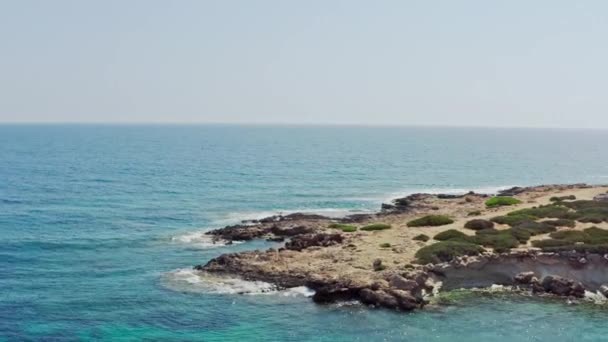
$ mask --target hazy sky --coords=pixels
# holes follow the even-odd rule
[[[608,127],[608,1],[536,0],[480,1],[356,1],[220,0],[214,1],[86,0],[0,0],[0,121],[89,122],[188,122],[313,123],[498,126]]]

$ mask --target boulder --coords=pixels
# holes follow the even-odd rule
[[[536,278],[534,272],[522,272],[518,274],[514,277],[514,279],[515,283],[520,284],[531,284]]]
[[[571,296],[580,298],[584,297],[585,288],[583,286],[580,282],[576,282],[570,279],[565,278],[557,276],[546,276],[542,282],[542,286],[546,292],[554,294],[560,296]]]
[[[412,291],[416,289],[420,286],[416,281],[408,279],[405,278],[396,274],[393,274],[389,279],[389,286],[396,289],[408,291]]]
[[[608,298],[608,285],[605,284],[601,286],[600,287],[598,290],[601,294]]]
[[[375,271],[380,271],[385,269],[384,265],[382,265],[382,260],[380,259],[375,259],[372,264],[374,272]]]
[[[594,197],[593,200],[596,201],[601,201],[603,202],[608,201],[608,193],[604,194],[600,194]]]

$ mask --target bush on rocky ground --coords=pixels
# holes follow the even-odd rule
[[[457,241],[441,241],[428,246],[426,246],[417,251],[415,256],[418,263],[424,264],[431,263],[437,263],[449,261],[460,256],[471,256],[478,255],[485,251],[481,246],[470,243]]]
[[[486,202],[485,203],[487,207],[492,207],[507,206],[519,204],[521,203],[521,201],[515,198],[507,196],[496,196],[486,200]]]
[[[382,223],[374,223],[376,224],[371,224],[361,227],[360,230],[365,231],[376,231],[390,229],[391,227],[391,225]]]
[[[494,223],[490,221],[481,219],[475,219],[469,221],[465,223],[464,227],[473,230],[479,230],[492,228],[494,227]]]
[[[454,222],[450,217],[443,215],[428,215],[408,222],[407,225],[409,227],[435,226],[440,226],[450,224]]]

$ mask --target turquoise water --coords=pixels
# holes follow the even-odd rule
[[[211,288],[191,277],[188,268],[225,252],[270,247],[269,242],[256,242],[211,248],[196,233],[268,213],[307,210],[333,215],[377,209],[382,201],[415,191],[459,191],[556,182],[608,183],[607,134],[603,131],[487,129],[246,126],[88,126],[74,125],[32,126],[5,125],[0,127],[0,340],[101,340],[304,341],[371,341],[396,340],[419,341],[599,341],[608,336],[608,310],[598,305],[571,306],[559,301],[543,301],[518,297],[472,295],[432,310],[410,314],[400,314],[353,305],[316,306],[298,292],[240,295],[227,293],[231,288]]]

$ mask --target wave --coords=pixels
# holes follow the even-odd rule
[[[171,237],[171,242],[185,244],[204,249],[221,247],[225,246],[229,244],[235,244],[242,243],[242,241],[234,241],[230,242],[223,240],[214,240],[213,236],[206,235],[202,232],[198,231],[199,232],[191,232]]]
[[[290,297],[309,297],[314,295],[314,291],[304,286],[281,290],[274,285],[266,282],[258,281],[248,281],[235,277],[221,276],[184,268],[168,272],[163,275],[161,281],[166,287],[176,291],[199,293],[228,294],[253,295],[276,295]]]

